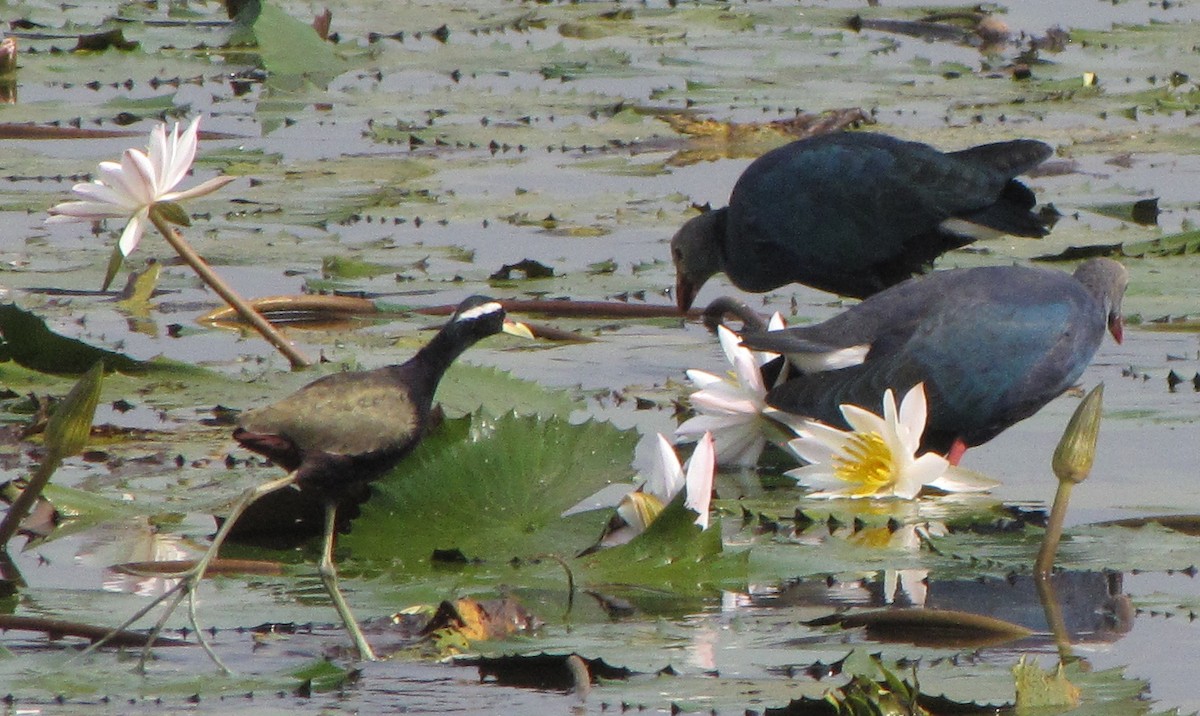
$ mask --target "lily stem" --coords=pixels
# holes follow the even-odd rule
[[[311,362],[292,345],[286,339],[278,330],[226,284],[192,248],[175,228],[171,226],[152,208],[148,215],[153,224],[177,253],[197,274],[210,287],[248,323],[288,359],[293,370],[310,366]]]
[[[26,486],[11,504],[5,517],[0,523],[0,550],[6,551],[8,543],[20,528],[20,524],[28,514],[62,460],[56,449],[51,449],[45,460],[39,465],[33,476],[29,480]],[[18,586],[26,586],[17,574]]]
[[[1047,578],[1051,574],[1062,532],[1063,524],[1074,482],[1070,480],[1060,480],[1058,486],[1050,515],[1040,549],[1035,563],[1034,576],[1041,579]]]

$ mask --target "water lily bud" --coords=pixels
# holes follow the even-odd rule
[[[103,378],[103,362],[97,362],[76,384],[58,405],[47,423],[44,434],[45,443],[51,453],[61,459],[79,452],[85,447],[89,438],[96,408],[99,400]]]
[[[1099,384],[1087,394],[1073,414],[1055,451],[1052,461],[1053,471],[1060,481],[1069,481],[1077,484],[1086,479],[1092,469],[1102,415],[1103,384]]]

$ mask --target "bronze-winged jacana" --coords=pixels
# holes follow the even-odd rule
[[[325,505],[324,543],[318,572],[361,658],[372,661],[375,657],[338,587],[332,555],[336,513],[341,501],[363,494],[365,484],[381,476],[409,454],[428,431],[434,393],[446,369],[464,351],[479,340],[503,331],[532,338],[527,326],[509,321],[500,302],[478,296],[465,299],[438,333],[406,363],[369,370],[340,373],[321,377],[276,403],[243,413],[233,436],[242,446],[266,456],[289,473],[284,477],[248,490],[229,513],[209,548],[174,588],[134,616],[122,629],[171,596],[175,598],[153,630],[146,649],[185,594],[192,595],[205,570],[244,510],[261,496],[288,487],[321,495]],[[218,665],[225,668],[201,636],[201,644]]]

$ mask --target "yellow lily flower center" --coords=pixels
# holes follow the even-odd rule
[[[867,433],[850,433],[843,453],[834,457],[832,462],[834,474],[838,479],[857,486],[852,492],[856,495],[873,495],[893,484],[896,473],[896,464],[891,451],[882,436],[875,432]]]

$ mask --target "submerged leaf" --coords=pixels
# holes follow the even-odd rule
[[[395,272],[397,268],[348,257],[340,256],[329,256],[322,259],[322,273],[325,278],[350,279],[369,278],[389,273]]]

